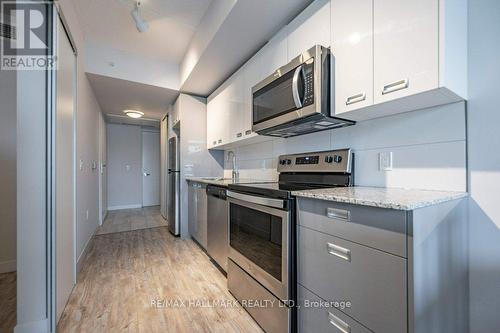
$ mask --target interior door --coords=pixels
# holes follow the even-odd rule
[[[143,207],[160,205],[160,134],[159,132],[142,131],[142,154],[143,176]]]
[[[56,271],[56,317],[58,321],[61,316],[76,280],[75,243],[75,185],[74,181],[75,173],[75,161],[74,148],[75,140],[74,105],[76,57],[61,22],[58,26],[58,68],[56,77],[55,146],[55,183],[56,193],[55,197]]]

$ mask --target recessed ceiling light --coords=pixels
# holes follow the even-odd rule
[[[124,110],[123,112],[128,116],[135,119],[140,118],[145,115],[144,114],[144,113],[140,111],[134,110]]]

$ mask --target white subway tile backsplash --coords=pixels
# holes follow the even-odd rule
[[[452,141],[465,140],[465,107],[464,102],[459,102],[425,110],[415,111],[367,121],[359,122],[354,126],[339,129],[332,131],[332,143],[331,147],[335,149],[349,147],[353,147],[357,149],[368,149],[421,144]]]
[[[291,154],[298,153],[319,151],[326,150],[330,149],[330,139],[331,131],[323,131],[304,135],[298,136],[286,139],[285,142],[285,154]]]
[[[414,188],[422,189],[466,191],[466,127],[465,102],[451,104],[357,123],[355,126],[339,129],[314,133],[286,139],[277,138],[261,143],[238,147],[236,151],[240,172],[240,177],[267,180],[275,180],[278,176],[276,170],[278,155],[344,148],[352,148],[355,153],[355,185]],[[379,171],[378,154],[383,151],[393,151],[393,171]],[[230,177],[232,165],[226,158],[225,175]]]
[[[452,142],[407,146],[387,149],[355,150],[355,185],[385,187],[394,187],[435,190],[466,191],[466,149],[464,140]],[[380,171],[378,167],[378,154],[383,151],[393,151],[393,171]]]

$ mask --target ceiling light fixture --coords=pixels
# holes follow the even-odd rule
[[[144,32],[148,30],[149,26],[147,22],[141,17],[139,10],[141,3],[142,2],[139,1],[135,2],[134,8],[131,13],[131,15],[135,22],[137,30],[140,32]]]
[[[144,113],[140,111],[134,110],[124,110],[123,112],[128,116],[135,119],[140,118],[145,115],[144,114]]]

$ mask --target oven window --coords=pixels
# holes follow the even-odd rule
[[[230,245],[241,254],[264,270],[278,280],[281,281],[282,277],[282,219],[283,218],[232,203],[230,205]]]
[[[268,85],[257,91],[253,95],[253,123],[256,124],[289,112],[295,110],[296,106],[293,98],[292,85],[293,77],[295,70],[291,70],[278,79]],[[299,81],[299,87],[302,87],[303,83]]]

